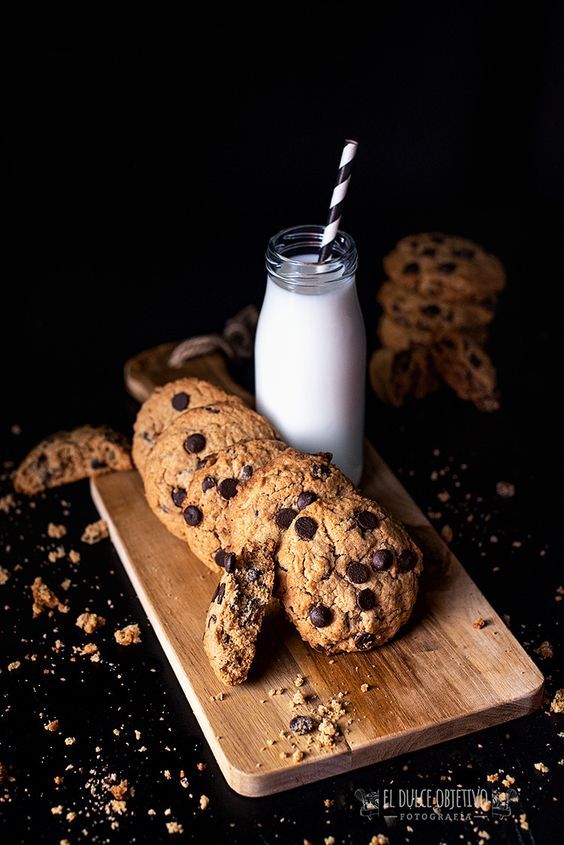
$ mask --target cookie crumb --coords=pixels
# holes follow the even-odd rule
[[[441,529],[441,535],[445,542],[450,543],[453,539],[453,531],[451,527],[446,523]]]
[[[11,509],[16,507],[16,503],[13,494],[7,494],[0,498],[0,511],[8,514]]]
[[[293,695],[291,703],[293,707],[298,706],[305,704],[306,700],[302,692],[299,690]]]
[[[298,674],[295,679],[294,682],[295,686],[299,688],[300,687],[304,685],[305,679],[301,674]]]
[[[207,766],[206,764],[202,762],[198,762],[196,765],[197,770],[201,772],[206,770]]]
[[[488,782],[493,783],[497,782],[499,779],[499,775],[498,773],[494,773],[492,774],[487,776],[486,778]]]
[[[552,645],[547,641],[543,641],[538,647],[534,649],[535,653],[539,655],[543,659],[548,659],[552,658],[554,653]]]
[[[119,645],[126,646],[133,644],[137,644],[141,643],[140,630],[138,624],[134,623],[126,626],[124,628],[116,630],[114,633],[114,638]]]
[[[109,536],[109,532],[107,524],[104,520],[101,519],[92,523],[91,523],[86,526],[81,537],[82,542],[91,545],[99,542]]]
[[[369,845],[389,845],[389,838],[382,833],[372,836]]]
[[[55,549],[50,551],[47,556],[50,563],[54,563],[58,560],[62,559],[66,553],[64,546],[60,545],[55,548]]]
[[[548,773],[551,770],[544,763],[540,762],[536,763],[534,763],[534,768],[538,771],[544,774]]]
[[[0,566],[0,585],[4,585],[8,581],[10,577],[10,573],[9,570],[5,569],[6,568]]]
[[[64,741],[65,745],[70,746],[74,745],[76,742],[76,738],[71,736],[70,737],[66,737]]]
[[[477,630],[483,629],[487,624],[486,620],[485,620],[481,617],[477,617],[472,624],[473,628]]]
[[[184,831],[182,824],[178,822],[174,821],[169,821],[171,822],[166,822],[166,826],[168,833],[172,835],[175,834],[182,834]]]
[[[527,820],[527,813],[523,813],[519,815],[519,820],[520,828],[526,831],[530,830],[529,829],[529,824]]]
[[[367,683],[363,683],[360,688],[361,690],[361,692],[365,693],[369,691],[370,687]]]
[[[34,580],[31,589],[33,600],[32,611],[33,619],[42,614],[44,608],[55,609],[62,613],[68,613],[69,607],[60,601],[54,592],[43,582],[42,578],[38,576]]]
[[[67,531],[66,527],[61,524],[57,524],[50,522],[47,528],[47,533],[50,538],[59,539],[66,535]]]
[[[22,663],[19,660],[9,663],[7,667],[8,671],[14,671],[20,668],[21,664]]]
[[[564,713],[564,689],[557,690],[553,699],[550,705],[550,711],[556,713]]]
[[[301,749],[297,749],[292,753],[292,758],[295,763],[299,763],[300,762],[304,759],[304,753]]]
[[[271,688],[269,691],[268,695],[272,697],[272,696],[281,695],[286,691],[285,688]]]
[[[204,794],[203,793],[200,797],[199,801],[200,809],[202,810],[206,810],[209,805],[209,798]]]
[[[505,498],[512,498],[515,494],[515,487],[512,483],[505,481],[499,481],[496,485],[496,491],[499,496]]]
[[[44,729],[49,732],[57,732],[59,729],[59,721],[56,719],[49,722],[44,725]]]
[[[70,560],[73,564],[77,564],[81,561],[81,556],[79,552],[75,550],[71,549],[68,556]]]
[[[106,624],[106,619],[96,613],[84,612],[79,615],[76,621],[76,626],[82,629],[87,634],[91,634]]]

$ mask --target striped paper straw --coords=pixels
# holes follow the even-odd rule
[[[356,141],[347,139],[341,156],[337,178],[331,199],[329,215],[323,234],[319,256],[319,262],[324,262],[330,258],[334,241],[340,224],[343,203],[347,193],[353,161],[356,154],[358,145]]]

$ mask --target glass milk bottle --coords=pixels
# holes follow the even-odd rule
[[[256,402],[258,411],[269,419],[289,445],[306,452],[328,451],[333,453],[334,462],[356,485],[360,480],[362,469],[366,352],[365,330],[355,284],[357,253],[353,239],[342,231],[338,232],[330,259],[320,264],[318,258],[323,226],[310,225],[286,229],[270,239],[266,255],[267,281],[266,292],[258,323],[255,345]]]

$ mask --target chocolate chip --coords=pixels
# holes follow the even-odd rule
[[[315,479],[319,480],[324,481],[328,478],[331,472],[330,467],[325,464],[315,463],[311,470],[311,476]]]
[[[355,643],[356,647],[360,650],[367,650],[371,648],[374,644],[375,640],[375,636],[370,633],[359,633],[355,638]]]
[[[364,510],[357,513],[356,517],[358,525],[361,530],[371,530],[377,528],[380,522],[379,518],[374,514],[368,510]]]
[[[330,625],[333,617],[332,611],[321,603],[310,608],[309,615],[310,622],[317,628],[322,628]]]
[[[427,316],[437,316],[441,311],[440,307],[434,304],[431,304],[421,307],[421,313]]]
[[[199,433],[188,436],[184,443],[184,447],[187,452],[192,453],[197,453],[202,452],[206,445],[206,439],[203,434]]]
[[[318,497],[314,492],[304,491],[298,496],[296,504],[299,511],[306,507],[310,504],[317,500]]]
[[[440,233],[434,233],[430,234],[430,240],[435,243],[443,243],[445,239],[445,236]]]
[[[297,514],[295,510],[291,508],[282,508],[276,513],[274,518],[277,526],[282,530],[286,530],[290,525]]]
[[[198,458],[197,460],[196,469],[200,469],[204,467],[208,464],[207,458]]]
[[[406,274],[411,274],[419,272],[419,264],[416,262],[408,262],[403,268],[403,273]]]
[[[257,581],[259,579],[260,573],[257,569],[251,568],[250,567],[247,571],[246,576],[248,582],[253,583]]]
[[[206,406],[202,409],[209,413],[214,414],[218,414],[220,413],[220,409],[208,406]]]
[[[210,475],[204,477],[201,486],[203,492],[205,492],[209,489],[211,489],[216,486],[216,479]]]
[[[357,604],[361,610],[368,611],[372,609],[376,603],[375,596],[372,590],[368,589],[363,589],[358,593],[357,598]]]
[[[454,257],[465,259],[471,259],[475,257],[475,253],[474,249],[461,247],[461,248],[452,249],[452,253]]]
[[[247,480],[252,477],[253,473],[253,466],[250,464],[246,464],[241,470],[240,474],[240,478],[243,480]]]
[[[211,614],[208,620],[207,627],[209,628],[210,625],[213,621],[214,625],[217,621],[217,617],[214,615],[216,614]]]
[[[315,725],[313,719],[309,716],[300,715],[291,719],[289,725],[291,730],[298,735],[303,735],[313,732]]]
[[[180,392],[174,395],[171,400],[171,403],[174,409],[178,411],[183,411],[188,407],[190,400],[190,396],[185,392]]]
[[[427,256],[430,257],[434,257],[436,254],[436,249],[433,247],[426,247],[421,251],[421,255]]]
[[[453,273],[456,269],[457,265],[452,262],[444,262],[440,264],[439,263],[438,268],[439,272],[449,275]]]
[[[142,434],[143,439],[147,442],[151,444],[155,442],[153,436],[148,432],[144,431]]]
[[[235,553],[231,552],[225,552],[223,560],[223,567],[228,574],[232,574],[236,568],[236,557]]]
[[[482,362],[481,360],[476,353],[471,353],[469,357],[469,360],[472,366],[477,369],[481,367]]]
[[[185,499],[186,495],[186,491],[181,488],[177,488],[172,490],[171,497],[173,502],[177,507],[181,507]]]
[[[223,600],[225,592],[225,583],[220,582],[217,587],[212,597],[212,601],[216,601],[219,604],[221,604]]]
[[[107,463],[105,461],[97,459],[92,459],[91,464],[92,469],[100,469],[105,468],[107,467]]]
[[[215,563],[222,568],[224,568],[229,574],[236,570],[236,557],[235,553],[229,552],[219,549],[214,556]]]
[[[399,554],[398,559],[398,569],[402,572],[407,572],[413,569],[417,561],[417,556],[413,551],[409,549],[405,549]]]
[[[229,499],[234,497],[237,493],[237,487],[238,483],[236,479],[232,478],[226,478],[221,481],[218,486],[218,490],[221,496],[225,499]]]
[[[203,520],[203,515],[200,509],[193,505],[189,505],[183,512],[183,516],[187,524],[191,526],[197,526]]]
[[[364,583],[369,580],[370,574],[368,567],[361,563],[355,562],[348,563],[346,570],[346,576],[351,582],[357,584]]]
[[[389,569],[393,563],[394,557],[393,553],[388,549],[381,549],[374,552],[372,556],[372,567],[377,571],[383,571]]]
[[[296,533],[301,539],[308,540],[312,540],[317,530],[317,522],[310,517],[301,517],[296,520],[294,528]]]

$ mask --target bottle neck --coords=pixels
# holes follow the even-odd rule
[[[311,225],[295,227],[280,232],[269,241],[266,257],[266,265],[269,278],[280,287],[294,292],[308,294],[320,294],[353,284],[357,265],[357,253],[355,243],[349,235],[339,231],[335,240],[331,257],[327,261],[319,262],[318,258],[324,230],[322,226]]]

